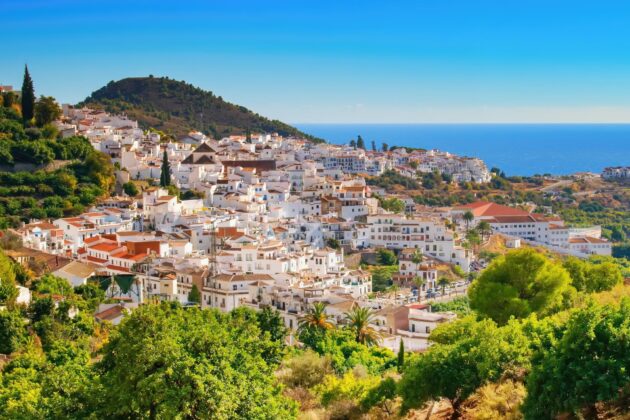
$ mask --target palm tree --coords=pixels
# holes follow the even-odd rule
[[[415,277],[414,277],[412,281],[414,285],[418,288],[418,295],[420,295],[420,291],[425,284],[426,284],[426,280],[421,277],[417,276]]]
[[[438,281],[438,285],[441,286],[442,290],[442,294],[443,296],[445,292],[445,288],[449,283],[450,285],[450,279],[449,279],[446,277],[441,277]]]
[[[334,325],[329,320],[333,317],[325,312],[326,304],[322,302],[315,302],[309,309],[304,316],[301,317],[298,323],[298,331],[302,332],[306,330],[319,330],[323,331],[333,329]]]
[[[382,339],[381,333],[373,328],[370,324],[372,323],[374,315],[370,308],[356,307],[346,314],[346,319],[348,322],[348,328],[352,330],[355,334],[356,340],[359,343],[371,346],[379,343]]]
[[[482,238],[482,240],[485,240],[486,235],[490,235],[491,231],[491,229],[490,224],[486,221],[482,221],[478,224],[477,228]]]
[[[422,252],[418,249],[416,249],[411,259],[414,264],[419,264],[422,262],[423,258]]]
[[[463,219],[466,223],[466,230],[468,231],[470,223],[471,222],[474,220],[474,216],[472,212],[469,210],[463,214]]]

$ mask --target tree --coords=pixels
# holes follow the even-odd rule
[[[164,150],[163,157],[162,165],[161,167],[160,186],[163,187],[167,187],[169,186],[171,181],[170,166],[168,158],[167,152],[168,151]]]
[[[374,315],[370,308],[356,307],[346,314],[346,320],[348,324],[348,328],[354,332],[357,342],[369,346],[378,344],[382,339],[382,335],[370,325],[374,319]]]
[[[28,336],[24,322],[19,311],[11,310],[2,310],[0,313],[0,354],[10,354],[16,351],[25,343]]]
[[[107,192],[111,191],[115,183],[115,179],[114,168],[110,156],[104,153],[93,151],[86,158],[83,164],[84,169],[88,178],[91,180],[103,190]]]
[[[340,243],[337,239],[333,238],[328,238],[326,241],[326,246],[330,247],[330,248],[338,250],[341,246],[340,247]]]
[[[397,356],[397,369],[399,373],[402,373],[404,367],[405,355],[404,340],[403,342],[402,338],[400,339],[399,350]]]
[[[610,239],[615,242],[623,242],[626,240],[626,236],[625,232],[621,226],[617,225],[616,225],[612,227]]]
[[[441,287],[442,291],[442,295],[444,295],[446,286],[450,284],[450,279],[446,277],[440,277],[437,283]]]
[[[16,103],[17,99],[17,95],[13,92],[9,91],[10,92],[4,92],[2,96],[3,100],[3,106],[6,108],[10,108]]]
[[[311,350],[306,350],[305,352],[298,354],[290,358],[283,363],[279,376],[280,381],[289,387],[294,387],[311,388],[319,384],[324,380],[325,376],[332,373],[332,367],[329,358],[325,356],[321,356],[317,353]]]
[[[572,284],[578,291],[584,291],[589,293],[600,292],[611,289],[616,285],[623,281],[623,276],[618,266],[610,261],[595,263],[589,261],[585,261],[575,257],[567,257],[563,262],[563,267],[568,271],[571,278]]]
[[[164,303],[160,305],[145,305],[138,308],[125,318],[104,348],[102,360],[98,365],[100,392],[99,405],[93,417],[112,418],[292,418],[297,414],[295,404],[283,397],[274,382],[274,371],[277,367],[265,361],[263,355],[268,346],[276,346],[258,329],[253,311],[241,311],[233,315]]]
[[[12,304],[17,296],[18,292],[15,286],[16,283],[15,272],[13,268],[13,263],[4,253],[0,251],[0,305],[8,305]]]
[[[548,315],[570,306],[575,290],[570,284],[570,276],[564,268],[533,249],[520,249],[508,253],[495,259],[489,266],[473,283],[469,289],[470,306],[482,315],[493,319],[500,325],[505,325],[512,315],[517,318],[523,318],[534,312],[542,316]]]
[[[372,151],[376,152],[377,150],[376,144],[374,140],[372,140],[371,145]]]
[[[413,254],[412,257],[412,261],[414,264],[418,264],[422,263],[423,259],[423,255],[421,251],[419,249],[415,249]]]
[[[73,289],[69,282],[64,278],[58,277],[51,274],[45,274],[42,278],[38,280],[35,286],[36,291],[41,294],[52,294],[66,296],[71,296],[73,293]]]
[[[388,249],[384,248],[380,248],[377,252],[377,261],[380,265],[389,266],[395,265],[397,264],[397,260],[396,256],[394,252]]]
[[[188,301],[192,303],[200,304],[201,302],[201,294],[199,290],[195,284],[193,284],[191,290],[188,295]]]
[[[445,398],[451,401],[454,411],[452,418],[459,417],[463,401],[484,383],[497,380],[507,372],[514,372],[528,367],[531,352],[527,338],[520,329],[510,325],[500,328],[490,319],[479,321],[473,316],[468,316],[462,319],[441,326],[434,330],[430,337],[434,344],[424,353],[414,360],[406,367],[399,385],[399,393],[403,399],[403,410],[420,407],[431,399]]]
[[[284,321],[279,312],[267,306],[256,313],[259,327],[261,331],[269,333],[271,340],[284,344],[284,340],[288,332],[285,326]]]
[[[628,349],[630,345],[630,302],[626,299],[618,306],[603,306],[592,303],[587,307],[573,313],[566,324],[566,329],[560,340],[554,340],[551,347],[543,353],[540,362],[535,364],[527,380],[527,395],[523,408],[526,418],[553,418],[562,413],[571,413],[584,408],[592,409],[597,402],[603,402],[618,398],[630,383],[628,375],[630,368],[630,353]]]
[[[355,148],[356,148],[357,145],[355,140],[354,139],[350,140],[350,144],[349,142],[350,147]]]
[[[426,280],[419,276],[415,276],[412,281],[415,286],[416,286],[418,290],[418,295],[420,292],[421,289],[422,291],[422,287],[426,284]]]
[[[43,127],[48,124],[49,124],[58,119],[61,115],[61,110],[58,104],[53,97],[47,96],[41,96],[39,100],[36,103],[34,109],[36,125],[39,127]]]
[[[383,152],[387,152],[389,148],[387,143],[382,143],[382,150]]]
[[[123,189],[124,193],[131,197],[136,197],[139,193],[139,191],[135,183],[131,182],[124,183],[123,185]]]
[[[466,240],[470,246],[474,248],[475,247],[479,245],[480,245],[481,241],[480,237],[477,231],[478,230],[473,229],[472,230],[468,230],[466,234]]]
[[[463,214],[463,219],[466,223],[466,229],[468,232],[470,223],[474,220],[474,216],[472,212],[469,210]]]
[[[398,198],[394,197],[387,199],[383,199],[378,196],[380,206],[385,210],[390,211],[396,213],[403,213],[406,207],[404,202]]]
[[[34,115],[35,96],[33,82],[29,73],[27,65],[25,65],[24,77],[22,86],[21,95],[22,117],[25,125],[33,119]]]
[[[485,238],[491,234],[491,227],[489,223],[487,221],[483,220],[482,222],[481,220],[477,226],[477,229],[483,241]]]
[[[358,135],[356,144],[357,148],[364,149],[365,151],[366,147],[364,141],[360,135]]]
[[[310,331],[323,332],[334,328],[334,326],[329,320],[333,317],[326,313],[326,304],[322,302],[315,302],[301,318],[298,323],[298,332]]]

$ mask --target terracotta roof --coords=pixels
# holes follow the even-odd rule
[[[489,202],[480,201],[478,202],[472,203],[456,207],[457,210],[468,210],[472,212],[475,217],[483,217],[506,216],[517,216],[530,215],[526,211],[506,206],[504,206]]]

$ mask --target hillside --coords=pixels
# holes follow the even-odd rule
[[[224,101],[221,96],[216,96],[213,92],[205,91],[185,82],[149,76],[145,77],[123,79],[116,82],[112,81],[102,88],[94,92],[79,104],[97,108],[102,108],[111,113],[125,113],[131,118],[136,119],[143,128],[154,128],[176,136],[184,135],[191,130],[198,130],[215,137],[219,137],[232,134],[247,134],[247,132],[276,132],[284,136],[302,136],[316,142],[321,142],[322,140],[306,134],[289,125],[277,120],[270,120],[241,106]]]

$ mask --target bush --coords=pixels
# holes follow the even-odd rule
[[[294,356],[284,362],[279,374],[279,378],[282,383],[289,387],[311,388],[323,381],[324,377],[332,372],[332,368],[330,360],[326,356],[322,356],[310,350],[308,350],[300,354]]]

